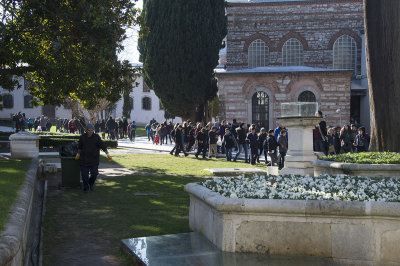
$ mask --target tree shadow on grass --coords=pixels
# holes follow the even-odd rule
[[[190,232],[188,221],[189,203],[189,196],[183,189],[184,185],[191,182],[199,182],[201,178],[182,176],[151,174],[134,174],[118,177],[111,177],[103,180],[99,180],[96,184],[95,191],[85,195],[80,189],[76,188],[67,189],[61,193],[47,199],[46,230],[47,235],[56,235],[60,232],[64,233],[63,237],[59,238],[46,237],[48,253],[57,252],[56,247],[62,245],[64,241],[79,242],[81,236],[86,238],[81,241],[88,241],[87,237],[104,240],[104,245],[109,245],[109,250],[119,253],[120,239],[147,236]],[[159,195],[141,196],[135,196],[134,193],[154,193]],[[149,172],[155,170],[148,167]]]

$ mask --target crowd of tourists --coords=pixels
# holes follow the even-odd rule
[[[169,143],[174,143],[174,147],[169,153],[178,157],[181,152],[187,157],[192,150],[195,154],[195,157],[209,158],[216,157],[220,154],[225,154],[227,161],[236,161],[239,155],[244,153],[245,162],[253,165],[260,162],[260,157],[264,156],[266,164],[273,165],[278,165],[281,169],[284,165],[284,160],[286,153],[288,140],[285,128],[280,127],[268,130],[256,124],[237,123],[235,119],[230,123],[226,121],[204,124],[200,122],[194,123],[189,120],[185,121],[181,124],[164,121],[163,123],[159,123],[153,119],[145,127],[147,134],[148,141],[150,141],[155,145],[161,145]]]
[[[322,112],[318,111],[317,115],[322,118],[320,122],[313,131],[313,135],[314,151],[322,152],[326,155],[330,155],[343,153],[354,152],[365,152],[369,150],[370,137],[366,132],[365,127],[361,126],[358,127],[354,124],[344,124],[342,127],[338,126],[335,127],[331,126],[328,127],[325,120],[323,118]]]
[[[29,130],[30,131],[35,131],[39,132],[44,131],[49,131],[52,126],[51,120],[47,117],[43,115],[39,117],[33,118],[26,118],[26,117],[25,113],[18,112],[18,113],[13,114],[11,119],[12,121],[12,127],[16,132]]]
[[[182,152],[187,157],[190,151],[195,152],[195,157],[209,158],[216,157],[220,154],[225,154],[227,161],[236,161],[240,154],[244,152],[245,162],[253,165],[260,162],[260,157],[264,156],[266,165],[277,165],[280,169],[284,167],[285,158],[288,148],[288,133],[282,122],[277,128],[268,130],[256,124],[237,123],[235,119],[230,123],[224,120],[221,123],[217,122],[204,125],[200,122],[194,123],[189,120],[185,121],[181,124],[177,123],[167,122],[159,123],[153,119],[146,125],[147,139],[155,145],[162,145],[170,142],[175,144],[169,154],[177,156]],[[343,153],[368,151],[369,145],[369,135],[365,132],[365,128],[361,126],[357,128],[355,124],[332,127],[327,127],[326,122],[323,118],[322,112],[318,111],[316,115],[321,117],[321,121],[315,127],[313,131],[313,141],[314,151],[318,151],[328,155]]]
[[[113,140],[119,139],[128,138],[133,141],[135,137],[136,127],[135,121],[128,122],[128,118],[118,118],[114,119],[111,115],[108,119],[97,119],[93,125],[95,133],[99,134],[103,139],[107,138]],[[57,119],[56,131],[60,130],[62,132],[77,133],[82,134],[86,126],[85,118],[75,119]]]

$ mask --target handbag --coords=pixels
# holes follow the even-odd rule
[[[335,151],[334,145],[329,145],[328,150],[328,154],[334,153]]]

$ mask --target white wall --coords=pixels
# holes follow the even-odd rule
[[[152,90],[149,92],[143,92],[143,80],[141,76],[136,80],[139,84],[138,87],[134,88],[130,95],[135,100],[129,121],[135,120],[137,125],[145,125],[153,118],[162,123],[165,120],[164,115],[164,111],[160,109],[159,99]],[[24,108],[24,95],[29,93],[22,87],[11,92],[9,92],[0,87],[0,94],[7,93],[12,94],[14,99],[14,108],[4,108],[0,112],[0,119],[7,119],[11,118],[11,115],[20,112],[25,113],[27,118],[34,118],[42,115],[42,106],[31,108]],[[66,118],[70,119],[72,116],[71,110],[67,109],[61,106],[55,108],[55,117]],[[122,111],[123,99],[121,98],[117,103],[114,111],[112,114],[114,118],[122,117]],[[149,97],[151,98],[151,110],[142,110],[142,98]],[[181,118],[176,118],[172,121],[181,123],[182,122]],[[19,83],[23,86],[23,78],[19,78]],[[89,118],[88,112],[85,112],[85,116]]]
[[[133,120],[135,121],[137,125],[143,125],[147,124],[153,117],[156,121],[161,122],[165,121],[164,114],[164,110],[160,110],[160,102],[158,98],[155,94],[151,89],[150,92],[143,92],[143,81],[142,77],[138,77],[137,82],[139,83],[138,87],[134,88],[130,95],[134,101],[133,108],[131,112],[131,116],[129,122]],[[122,113],[123,99],[121,98],[117,103],[115,113],[115,118],[122,117]],[[142,105],[142,99],[145,97],[151,97],[151,110],[143,110]],[[177,117],[172,121],[181,123],[182,119]]]
[[[27,118],[32,117],[32,118],[40,116],[42,113],[42,107],[24,108],[24,96],[30,93],[27,93],[29,92],[24,90],[24,82],[23,78],[18,78],[18,82],[22,87],[18,89],[16,89],[10,92],[0,87],[0,94],[9,94],[13,95],[14,103],[13,108],[3,108],[0,112],[0,119],[7,119],[11,118],[12,114],[19,113],[17,112],[21,111],[21,113],[25,113]]]

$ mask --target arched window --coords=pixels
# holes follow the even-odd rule
[[[142,100],[142,109],[145,110],[151,110],[151,98],[149,97],[144,97]]]
[[[248,49],[248,68],[254,68],[258,67],[267,66],[269,62],[269,49],[265,42],[259,39],[257,39],[251,43]]]
[[[9,108],[9,109],[13,108],[14,103],[13,96],[12,94],[3,94],[3,108]]]
[[[304,64],[303,51],[303,46],[300,41],[294,38],[292,38],[285,42],[285,43],[282,49],[282,65],[285,66],[300,66]]]
[[[338,69],[350,69],[354,71],[356,70],[357,50],[357,46],[355,40],[351,37],[347,35],[343,35],[337,39],[334,44],[333,49],[333,68]]]
[[[303,91],[298,97],[298,102],[316,102],[316,97],[314,93],[310,91],[306,90],[307,91]]]
[[[25,95],[24,98],[24,108],[33,108],[32,99],[33,101],[33,96],[29,95]]]
[[[252,123],[258,124],[261,127],[269,128],[269,97],[267,93],[262,91],[257,91],[259,92],[254,93],[252,97]]]

